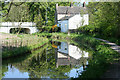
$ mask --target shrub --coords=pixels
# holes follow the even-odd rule
[[[51,32],[52,28],[52,26],[43,26],[42,28],[42,32]]]

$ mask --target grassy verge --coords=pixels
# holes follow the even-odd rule
[[[47,38],[39,37],[32,35],[16,35],[21,39],[17,40],[19,39],[15,40],[9,40],[11,41],[7,40],[6,43],[8,44],[2,46],[5,46],[5,48],[2,53],[2,58],[6,58],[16,56],[23,54],[26,54],[27,52],[31,52],[30,51],[35,49],[39,47],[44,45],[44,44],[48,42],[48,39]]]
[[[13,58],[13,57],[8,58],[6,59],[7,58],[3,59],[2,63],[3,61],[3,65],[6,64],[7,66],[7,63],[12,63],[12,64],[24,61],[24,60],[28,61],[27,60],[32,58],[34,56],[38,54],[43,52],[42,51],[48,47],[48,44],[44,45],[44,46],[39,48],[35,50],[32,50],[30,53],[22,54],[18,57]],[[42,54],[40,54],[40,55],[41,55]]]
[[[103,35],[97,34],[92,34],[84,33],[87,35],[98,38],[104,39],[117,44],[118,45],[120,45],[120,38],[111,37],[107,37]]]
[[[117,44],[118,45],[120,45],[120,38],[109,37],[99,36],[95,36],[95,37],[104,39]]]
[[[51,38],[52,34],[53,33],[35,33],[32,35],[38,35],[40,37],[45,37],[50,36]]]

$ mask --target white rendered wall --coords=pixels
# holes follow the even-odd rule
[[[29,27],[30,31],[30,34],[38,32],[38,31],[37,27]]]
[[[58,14],[57,20],[59,20],[64,17],[66,16],[62,14]]]
[[[31,22],[2,22],[0,26],[0,32],[4,32],[4,33],[10,33],[10,30],[11,28],[27,28],[30,29],[30,34],[35,33],[35,32],[38,32],[37,27],[35,27],[36,24]],[[20,23],[22,23],[20,27],[17,26],[20,25]],[[33,27],[34,26],[34,27]]]
[[[62,21],[58,21],[58,24],[61,24],[61,26],[58,26],[61,28],[61,32],[68,32],[68,28],[69,24],[68,25],[68,20],[64,20]]]
[[[69,29],[77,29],[80,25],[82,18],[79,14],[78,14],[74,16],[69,19]]]
[[[25,27],[23,26],[30,27],[37,25],[36,24],[32,22],[3,22],[2,21],[1,26],[10,27],[19,27],[17,26],[21,24],[21,27]]]
[[[11,32],[9,30],[11,29],[7,27],[0,27],[0,32],[7,33]]]
[[[83,23],[84,21],[83,26],[85,25],[88,25],[89,18],[88,14],[84,14],[82,18],[80,14],[78,14],[74,16],[69,19],[69,29],[76,29],[80,27],[81,25],[82,27],[82,21]]]
[[[67,16],[71,16],[68,14],[58,14],[57,16],[57,20],[59,20],[64,17]]]
[[[10,29],[13,28],[17,28],[15,27],[0,27],[0,32],[9,33],[10,33]],[[30,34],[34,33],[38,31],[36,27],[23,27],[26,28],[30,29]]]
[[[83,26],[86,25],[90,24],[89,23],[89,15],[88,14],[84,14],[83,16],[84,22]]]

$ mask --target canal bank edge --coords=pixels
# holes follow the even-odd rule
[[[27,46],[19,47],[14,50],[6,51],[2,52],[2,57],[3,59],[11,57],[13,57],[24,54],[29,53],[32,51],[30,50],[34,50],[43,46],[47,44],[48,43],[48,39],[46,38],[44,38],[43,41],[42,41],[37,44],[31,45],[32,46]]]

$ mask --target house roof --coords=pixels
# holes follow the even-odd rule
[[[74,16],[74,15],[70,16],[66,16],[58,20],[60,21],[67,20]]]
[[[67,6],[58,6],[57,11],[58,14],[75,14],[84,13],[88,13],[87,10],[87,8],[76,6],[71,6],[73,7]]]

